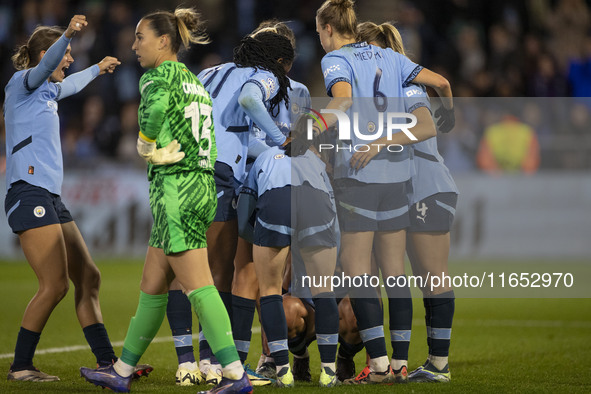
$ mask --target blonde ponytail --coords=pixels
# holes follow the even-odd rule
[[[401,36],[397,28],[393,24],[385,23],[378,25],[372,22],[362,22],[358,27],[359,34],[358,39],[361,41],[365,41],[369,43],[373,43],[383,48],[390,48],[399,53],[405,55],[405,50]]]
[[[155,31],[156,36],[169,35],[171,42],[171,51],[176,54],[180,51],[181,43],[187,50],[191,43],[198,44],[208,44],[210,41],[203,29],[203,23],[198,12],[191,8],[179,8],[173,13],[166,11],[159,11],[146,15],[141,19],[148,21],[150,28]]]
[[[202,45],[207,44],[211,42],[208,37],[203,28],[203,23],[200,18],[200,14],[193,9],[189,8],[177,8],[174,13],[177,22],[177,26],[180,38],[185,48],[188,49],[191,43]]]

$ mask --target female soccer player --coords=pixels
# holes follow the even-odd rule
[[[238,241],[235,206],[239,186],[246,176],[246,164],[253,120],[274,145],[284,144],[287,140],[267,110],[265,105],[270,105],[271,113],[281,114],[282,101],[287,99],[289,79],[285,76],[292,63],[294,55],[292,43],[275,29],[246,36],[235,50],[234,62],[204,70],[198,76],[210,93],[214,104],[214,119],[216,139],[220,153],[214,166],[218,201],[217,213],[213,224],[207,233],[209,258],[214,282],[233,321],[239,322],[234,331],[237,346],[242,362],[246,359],[250,342],[252,320],[254,313],[254,304],[257,292],[255,274],[247,262],[242,263],[244,258],[248,259],[248,245]],[[170,325],[173,332],[179,363],[176,377],[179,384],[199,382],[199,376],[194,369],[189,368],[195,361],[189,338],[191,331],[191,319],[187,312],[187,301],[180,291],[172,290],[169,294],[170,300],[167,312]],[[199,337],[199,366],[203,379],[209,384],[216,383],[220,378],[218,363],[212,355],[206,338],[200,330]],[[253,371],[247,370],[254,385],[263,385],[271,383],[268,379],[259,379]],[[262,140],[258,140],[257,152],[269,148]],[[234,268],[238,244],[240,254],[236,260],[238,264],[236,274]],[[238,293],[234,297],[231,292],[234,287]],[[235,301],[237,307],[235,312],[232,307]],[[237,281],[232,285],[233,278]]]
[[[291,258],[300,260],[299,272],[305,272],[301,265],[305,264],[305,270],[311,277],[324,277],[334,274],[336,263],[336,209],[330,183],[324,164],[315,150],[311,149],[296,153],[288,147],[285,151],[277,147],[273,147],[260,154],[248,175],[241,192],[238,207],[240,233],[244,238],[252,241],[254,245],[253,255],[261,298],[261,318],[271,353],[276,365],[278,386],[292,387],[294,380],[289,364],[287,341],[287,327],[281,294],[284,270],[290,248],[294,251]],[[338,336],[338,312],[334,294],[325,286],[318,286],[310,289],[316,309],[315,325],[321,359],[320,387],[331,387],[338,383],[335,374],[335,361]],[[302,117],[294,129],[301,129],[304,136],[307,117]],[[249,218],[256,211],[254,229],[250,228]],[[253,230],[254,234],[249,234],[249,230]]]
[[[290,66],[294,58],[294,50],[289,40],[283,36],[273,32],[263,32],[254,37],[246,36],[234,50],[233,62],[224,64],[203,71],[198,75],[205,88],[210,94],[216,109],[213,113],[216,139],[219,147],[219,155],[214,167],[214,174],[218,204],[214,221],[207,233],[208,251],[214,281],[230,314],[232,314],[231,301],[231,289],[238,236],[235,205],[239,187],[247,176],[245,170],[248,151],[249,133],[253,122],[278,145],[284,145],[288,140],[274,122],[270,114],[276,114],[280,105],[287,105],[288,98],[289,80],[286,75],[286,66]],[[200,340],[200,365],[207,369],[207,341]]]
[[[381,160],[373,160],[366,166],[356,171],[351,168],[350,161],[354,152],[343,148],[364,144],[371,139],[372,130],[366,130],[363,140],[355,134],[351,136],[351,141],[341,141],[341,150],[336,154],[335,171],[335,192],[342,232],[340,260],[347,275],[354,277],[370,273],[372,253],[385,276],[400,277],[404,275],[405,228],[409,226],[408,202],[406,195],[411,172],[409,150],[396,153],[390,153]],[[320,41],[327,54],[322,60],[322,67],[327,93],[334,98],[327,108],[347,111],[351,106],[369,111],[368,103],[361,101],[353,102],[352,98],[373,98],[374,112],[402,112],[404,108],[396,101],[389,103],[387,97],[403,97],[403,86],[413,81],[425,83],[434,87],[441,97],[451,97],[450,85],[444,78],[413,63],[407,58],[391,50],[372,46],[364,42],[357,42],[357,24],[352,0],[327,0],[317,12],[316,21]],[[403,381],[406,377],[404,360],[388,361],[383,331],[383,316],[380,305],[372,289],[352,288],[350,293],[353,309],[357,318],[361,336],[370,357],[370,373],[362,380],[377,383],[398,380]],[[390,303],[401,304],[396,309],[411,308],[411,300],[401,294],[408,292],[408,288],[386,287]],[[324,116],[329,126],[336,122],[335,116]],[[447,108],[453,107],[450,100],[445,102]],[[316,128],[316,134],[323,131]]]
[[[100,274],[70,213],[60,198],[63,176],[63,169],[57,101],[77,93],[97,76],[113,71],[120,63],[115,57],[106,57],[99,63],[66,78],[65,73],[74,60],[71,54],[70,42],[75,33],[88,25],[85,15],[74,15],[65,32],[58,28],[42,26],[36,28],[26,44],[11,58],[17,71],[6,86],[5,116],[8,190],[5,201],[5,208],[8,221],[14,233],[18,234],[22,249],[39,282],[39,288],[25,310],[15,349],[15,356],[8,375],[8,380],[23,380],[43,382],[59,380],[58,376],[51,376],[36,369],[33,365],[33,357],[42,331],[54,308],[66,294],[71,279],[75,286],[75,309],[86,338],[100,365],[111,364],[115,356],[102,320],[99,299]]]
[[[148,177],[150,181],[150,203],[154,220],[142,278],[139,305],[129,327],[121,358],[112,366],[97,369],[81,368],[81,375],[94,384],[125,392],[130,390],[130,373],[159,329],[166,311],[169,285],[174,277],[180,282],[198,316],[213,351],[223,368],[224,377],[214,391],[223,393],[251,392],[252,388],[241,364],[233,341],[229,318],[213,282],[208,263],[205,234],[215,214],[216,203],[213,170],[217,152],[212,126],[212,101],[199,80],[176,58],[182,44],[187,49],[190,43],[202,44],[208,42],[201,30],[199,15],[192,9],[177,8],[174,12],[155,12],[142,18],[136,28],[136,39],[132,47],[138,57],[141,66],[149,70],[140,79],[141,102],[139,112],[140,131],[137,146],[139,154],[148,161]],[[184,151],[179,151],[182,143]]]
[[[453,220],[458,194],[458,190],[437,149],[436,132],[430,113],[430,104],[424,88],[415,84],[407,86],[404,92],[406,111],[417,115],[418,123],[411,131],[418,139],[415,144],[402,132],[394,134],[390,140],[381,139],[367,152],[356,152],[350,161],[353,168],[363,168],[377,153],[376,146],[381,143],[405,145],[410,144],[413,154],[412,192],[409,201],[411,226],[407,229],[408,234],[406,249],[414,272],[423,277],[444,275],[448,275],[448,257],[450,245],[450,231]],[[427,337],[429,352],[427,362],[409,374],[409,381],[432,382],[448,382],[450,378],[448,359],[452,324],[455,301],[453,290],[446,287],[439,287],[432,291],[428,288],[422,288],[426,315]],[[398,30],[392,25],[387,23],[377,25],[371,22],[366,22],[359,25],[359,38],[373,45],[391,49],[404,55],[404,46]],[[395,354],[400,343],[392,339],[392,344]],[[406,326],[410,329],[412,317],[412,309]],[[397,312],[390,310],[390,317],[397,317]]]
[[[239,237],[236,256],[234,260],[234,274],[232,288],[233,332],[236,340],[240,345],[238,349],[242,362],[246,360],[250,345],[252,324],[258,296],[258,283],[252,257],[252,244]],[[291,88],[288,92],[289,106],[279,105],[278,113],[273,116],[273,120],[282,133],[287,137],[294,124],[303,108],[310,107],[310,95],[306,86],[289,78]],[[249,150],[248,154],[250,163],[247,163],[247,173],[258,155],[276,144],[263,132],[256,128],[251,129],[249,140]],[[295,35],[286,23],[275,20],[268,20],[261,23],[250,36],[254,37],[263,32],[273,32],[288,38],[294,50],[296,46]],[[290,72],[291,62],[284,65],[286,72]],[[253,375],[247,368],[252,383],[256,385]],[[272,377],[275,377],[275,365],[272,369]],[[260,335],[265,335],[263,330]]]

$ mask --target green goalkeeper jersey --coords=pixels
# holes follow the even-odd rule
[[[210,96],[196,76],[182,63],[169,61],[165,61],[157,67],[144,73],[139,83],[141,98],[138,114],[138,121],[141,133],[148,138],[155,141],[158,148],[162,148],[175,139],[181,144],[181,150],[185,153],[185,157],[179,162],[168,165],[158,165],[148,164],[148,177],[151,181],[153,173],[172,174],[184,171],[207,171],[213,173],[214,164],[217,157],[212,112],[212,102]]]

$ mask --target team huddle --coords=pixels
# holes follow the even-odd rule
[[[176,375],[177,385],[210,384],[212,393],[249,393],[256,384],[292,388],[296,381],[311,381],[309,346],[315,340],[320,357],[319,386],[451,381],[448,361],[454,306],[454,290],[444,286],[422,288],[429,353],[425,363],[410,371],[408,361],[413,312],[411,292],[405,277],[404,257],[408,255],[415,276],[445,275],[458,190],[437,149],[436,131],[449,132],[454,126],[452,94],[448,80],[406,58],[400,34],[392,24],[357,23],[352,0],[326,0],[316,13],[316,29],[325,54],[321,66],[329,102],[316,109],[306,86],[287,77],[296,54],[296,38],[287,24],[276,20],[264,21],[235,47],[232,61],[194,73],[176,57],[181,48],[209,43],[199,16],[193,9],[177,8],[173,13],[161,11],[146,15],[137,24],[132,48],[145,72],[140,81],[137,152],[147,163],[150,205],[154,220],[143,270],[138,308],[130,323],[120,357],[116,356],[102,321],[98,293],[101,276],[73,219],[60,197],[63,174],[57,101],[80,91],[97,76],[114,72],[120,61],[108,56],[99,63],[66,78],[65,71],[73,61],[69,44],[74,35],[88,24],[84,15],[74,15],[66,31],[40,26],[12,58],[17,71],[6,86],[7,184],[5,207],[9,223],[39,281],[39,290],[26,308],[7,380],[47,382],[60,379],[34,368],[33,358],[43,327],[73,280],[76,288],[76,313],[97,362],[97,369],[82,367],[79,372],[88,382],[120,392],[130,392],[132,379],[149,374],[153,366],[138,363],[167,316],[179,363]],[[381,288],[358,286],[332,288],[329,283],[305,282],[302,278],[325,278],[340,274],[355,278],[371,275],[393,278],[399,286],[386,286],[392,355],[387,354]],[[253,319],[258,307],[263,346],[256,370],[245,364],[250,349]],[[391,113],[411,115],[410,133],[392,129]],[[192,311],[199,319],[199,362],[192,346]],[[357,372],[353,357],[365,347],[368,365]],[[432,88],[442,101],[433,118],[427,87]],[[354,120],[352,130],[342,138],[342,113]]]

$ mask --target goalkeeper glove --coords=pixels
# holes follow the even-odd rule
[[[156,165],[164,165],[171,164],[181,161],[185,156],[185,152],[180,151],[181,147],[177,140],[173,140],[166,146],[157,150],[155,141],[149,141],[142,137],[141,131],[137,141],[137,150],[140,156],[144,158],[148,163]]]
[[[438,129],[443,133],[447,133],[451,131],[455,125],[455,117],[454,108],[447,109],[442,106],[437,110],[436,110],[434,114],[437,119],[438,117],[437,125]]]

